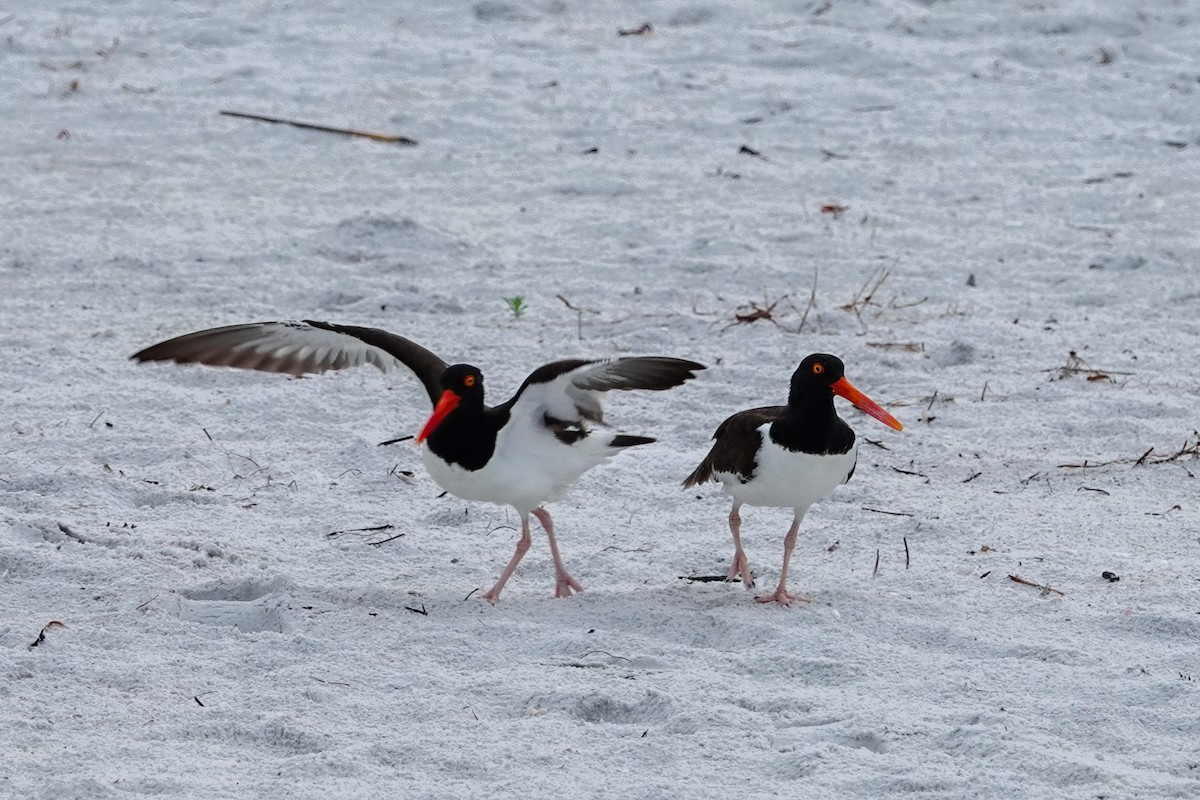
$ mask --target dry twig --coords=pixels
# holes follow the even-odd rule
[[[862,510],[888,515],[910,517],[914,517],[915,514],[908,512],[903,512],[891,511],[864,506],[863,505]]]
[[[1121,464],[1128,464],[1134,466],[1141,466],[1176,462],[1189,456],[1193,459],[1200,459],[1200,432],[1193,431],[1192,438],[1187,438],[1178,450],[1171,453],[1155,455],[1155,448],[1152,447],[1136,458],[1127,457],[1095,462],[1090,462],[1086,459],[1080,463],[1069,463],[1057,465],[1061,469],[1089,469]]]
[[[556,298],[558,299],[569,309],[576,312],[577,318],[577,337],[581,342],[584,338],[582,332],[582,321],[584,313],[599,314],[600,310],[576,306],[570,302],[567,298],[560,294],[556,294]]]
[[[415,438],[415,435],[409,434],[381,442],[376,446],[386,446],[401,442],[410,440]]]
[[[801,318],[796,332],[802,331],[807,321],[809,314],[815,307],[819,274],[819,270],[814,269],[813,277],[813,281],[808,302],[804,310],[801,314]],[[789,298],[789,305],[791,303]]]
[[[232,111],[222,110],[221,115],[276,124],[284,124],[303,129],[369,139],[375,141],[411,146],[418,145],[417,141],[408,137],[389,134],[383,134],[350,129],[333,127],[296,121],[287,119]]]
[[[1010,580],[1016,583],[1038,589],[1045,595],[1054,594],[1060,596],[1065,596],[1063,592],[1047,585],[1037,583],[1026,579],[1014,574],[1008,574]]]
[[[37,638],[29,646],[30,649],[37,647],[45,641],[47,631],[56,628],[66,628],[65,624],[57,620],[53,620],[44,625]]]
[[[807,304],[802,311],[796,304],[790,291],[772,301],[764,294],[762,306],[752,300],[733,311],[731,321],[722,328],[721,332],[740,325],[753,323],[760,320],[766,320],[786,333],[793,334],[800,334],[808,323],[809,315],[815,307],[817,286],[817,274],[814,272],[814,281]],[[793,328],[782,324],[783,315],[775,310],[784,301],[799,318],[799,322]]]
[[[354,529],[338,530],[327,533],[326,538],[333,539],[346,534],[368,534],[383,531],[392,530],[396,527],[391,524],[383,524],[383,525]],[[367,541],[366,544],[372,546],[378,546],[402,537],[406,534],[403,533],[397,533],[382,539]]]
[[[1050,380],[1063,380],[1076,375],[1085,375],[1088,382],[1104,381],[1115,382],[1111,375],[1129,375],[1133,373],[1097,369],[1092,367],[1073,350],[1068,355],[1066,363],[1060,367],[1047,369],[1043,371],[1052,373]]]
[[[634,28],[624,29],[618,29],[618,34],[620,37],[635,36],[645,36],[653,33],[653,27],[651,23],[646,22]]]
[[[764,294],[763,306],[758,305],[755,301],[751,301],[747,304],[738,307],[733,313],[733,318],[731,322],[721,329],[722,332],[738,325],[748,324],[761,320],[766,320],[788,333],[798,333],[798,330],[794,331],[789,330],[780,324],[775,314],[775,308],[784,300],[789,298],[790,294],[786,294],[770,302]]]
[[[866,342],[866,345],[873,348],[887,350],[899,350],[907,352],[924,352],[925,348],[923,343],[919,342]]]
[[[867,279],[849,303],[842,305],[841,309],[855,314],[859,321],[864,333],[868,330],[862,316],[863,312],[871,302],[890,274],[890,268],[886,266],[881,266]]]

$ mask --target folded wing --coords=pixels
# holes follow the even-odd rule
[[[709,452],[697,467],[682,483],[685,488],[716,480],[715,472],[734,473],[744,483],[752,478],[756,470],[759,451],[762,444],[761,427],[771,423],[786,409],[782,405],[752,409],[736,413],[722,422],[713,435],[714,444]]]

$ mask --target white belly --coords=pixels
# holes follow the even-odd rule
[[[773,443],[769,436],[769,424],[758,429],[762,439],[754,477],[744,484],[737,474],[717,471],[713,475],[723,483],[726,491],[738,502],[757,506],[805,508],[828,495],[839,485],[845,482],[856,462],[857,442],[845,454],[817,455],[789,451]]]
[[[509,505],[524,513],[563,496],[577,478],[590,468],[603,462],[617,451],[604,445],[608,435],[592,435],[572,445],[562,443],[546,430],[525,428],[515,436],[508,425],[498,435],[495,452],[483,468],[473,471],[446,462],[423,445],[421,449],[422,459],[429,474],[440,487],[460,498]]]

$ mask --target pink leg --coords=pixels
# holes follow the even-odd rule
[[[493,587],[483,594],[482,598],[493,604],[498,603],[501,591],[531,545],[531,536],[528,515],[522,513],[522,532],[513,556]]]
[[[791,601],[810,602],[810,597],[790,594],[787,590],[787,581],[791,555],[795,545],[798,529],[806,509],[797,509],[791,526],[784,539],[784,556],[780,580],[774,593],[756,597],[756,601],[760,603],[776,602],[782,605],[788,605]]]
[[[552,520],[548,511],[540,507],[533,510],[532,513],[539,521],[546,533],[555,567],[556,577],[556,588],[555,597],[561,598],[572,596],[572,590],[583,593],[583,587],[567,573],[560,554],[554,533]]]
[[[728,581],[733,581],[740,575],[742,581],[747,588],[754,588],[754,580],[748,565],[748,560],[741,543],[740,532],[741,520],[739,512],[741,504],[735,502],[729,516],[729,525],[735,546],[735,554],[726,579]]]

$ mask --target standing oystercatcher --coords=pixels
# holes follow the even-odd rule
[[[747,587],[755,585],[741,541],[739,508],[744,504],[794,508],[794,519],[784,541],[784,556],[779,584],[773,593],[757,597],[757,602],[787,602],[808,599],[787,592],[788,569],[799,526],[809,506],[832,492],[836,486],[849,480],[857,463],[856,433],[836,413],[833,397],[838,394],[869,415],[900,431],[903,425],[845,379],[842,360],[827,354],[812,354],[803,360],[792,376],[787,406],[762,407],[739,412],[726,419],[714,432],[715,445],[682,485],[687,488],[710,480],[721,482],[734,501],[728,519],[736,551],[726,580],[740,576]]]
[[[560,360],[535,369],[508,402],[489,407],[484,404],[483,376],[476,367],[464,364],[448,366],[441,358],[409,339],[378,329],[310,321],[284,321],[234,325],[191,333],[153,345],[131,356],[136,361],[167,361],[234,367],[302,376],[369,363],[386,372],[403,365],[421,380],[435,409],[415,441],[422,446],[422,460],[437,485],[460,498],[513,506],[520,515],[523,529],[514,554],[495,584],[482,596],[493,604],[531,544],[529,514],[537,517],[547,535],[556,571],[556,597],[569,596],[583,587],[568,574],[561,559],[550,515],[541,504],[560,498],[580,475],[627,447],[651,443],[654,438],[589,431],[587,421],[602,422],[601,393],[610,390],[666,390],[694,377],[704,366],[691,361],[665,357],[636,357],[599,360]]]

